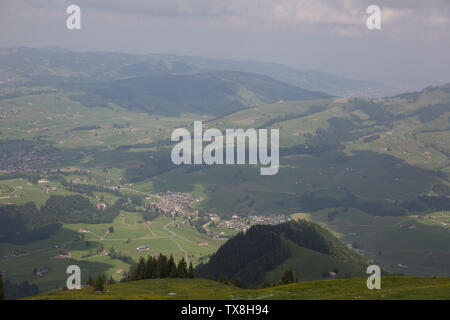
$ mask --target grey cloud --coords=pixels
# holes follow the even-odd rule
[[[367,6],[374,3],[380,5],[387,14],[387,22],[396,21],[413,17],[417,20],[429,19],[430,16],[450,17],[450,0],[433,0],[429,1],[413,0],[345,0],[336,1],[318,0],[183,0],[153,0],[149,1],[141,0],[79,0],[75,1],[63,0],[16,0],[12,6],[12,0],[6,0],[10,7],[17,7],[24,11],[37,9],[58,10],[73,3],[80,5],[83,9],[91,12],[95,11],[97,15],[114,15],[123,17],[127,15],[144,16],[161,19],[193,19],[200,23],[204,21],[211,23],[213,19],[222,24],[239,25],[250,27],[261,27],[268,23],[282,25],[320,24],[331,26],[360,25],[364,19]]]
[[[317,69],[347,76],[378,80],[386,79],[416,80],[422,82],[449,80],[450,69],[450,0],[218,0],[0,0],[0,46],[61,46],[79,50],[103,50],[145,53],[151,52],[200,55],[227,58],[267,60],[289,64],[305,69]],[[79,4],[82,10],[83,24],[81,32],[70,32],[65,29],[66,7],[71,4]],[[369,4],[378,4],[382,9],[382,31],[369,32],[365,26],[366,9]]]

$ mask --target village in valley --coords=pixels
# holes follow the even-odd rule
[[[292,220],[289,216],[284,214],[280,214],[268,216],[252,216],[244,217],[234,213],[229,219],[221,217],[216,213],[206,212],[201,213],[195,206],[203,200],[202,198],[196,199],[190,194],[186,193],[168,191],[165,193],[155,195],[156,199],[151,205],[155,208],[162,214],[173,217],[180,217],[186,220],[178,223],[183,223],[190,222],[202,227],[197,228],[199,232],[206,233],[209,237],[221,240],[225,240],[229,238],[233,235],[239,232],[244,232],[253,225],[275,225]],[[202,222],[200,225],[195,223],[196,220]],[[150,200],[150,197],[145,198]]]
[[[217,246],[240,232],[244,232],[254,225],[275,225],[291,220],[290,216],[283,214],[278,214],[270,216],[242,216],[236,213],[227,218],[222,217],[216,213],[202,210],[200,205],[204,198],[196,198],[188,193],[169,191],[160,193],[150,194],[135,190],[133,184],[117,184],[109,183],[101,186],[116,191],[129,191],[137,195],[140,201],[130,199],[116,218],[115,227],[119,226],[130,230],[140,230],[141,234],[136,235],[137,239],[114,239],[114,229],[113,224],[97,225],[88,224],[74,225],[74,230],[78,235],[64,243],[50,241],[51,246],[46,248],[36,248],[32,250],[17,250],[1,253],[0,264],[27,256],[46,255],[46,258],[40,259],[38,263],[30,267],[35,280],[48,277],[52,273],[54,261],[61,260],[70,261],[77,258],[81,253],[74,254],[73,247],[77,242],[82,242],[88,252],[83,254],[80,258],[87,259],[114,259],[110,254],[114,251],[114,247],[121,241],[125,247],[131,242],[135,243],[132,258],[136,259],[141,256],[156,255],[164,251],[145,239],[153,239],[147,236],[149,232],[153,235],[157,234],[161,238],[166,238],[169,246],[171,242],[178,244],[179,251],[188,259],[193,259],[194,255],[186,250],[179,240],[196,245],[202,253],[197,253],[197,259],[204,259],[216,250]],[[29,183],[28,187],[36,187],[41,193],[48,194],[64,188],[56,185],[47,178],[42,178],[34,184]],[[99,213],[107,208],[102,195],[96,195],[91,200]],[[85,184],[89,182],[86,177],[69,179],[71,184]],[[120,267],[116,273],[118,281],[126,273],[124,267]],[[84,175],[91,172],[81,172],[69,170],[71,174],[76,173]],[[99,246],[93,247],[89,244],[99,240]],[[27,182],[21,178],[17,180],[21,185]],[[125,258],[122,254],[119,249],[120,260]],[[103,246],[111,243],[111,249]],[[6,274],[6,270],[0,270]],[[192,233],[186,234],[187,230]]]

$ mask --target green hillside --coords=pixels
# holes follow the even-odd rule
[[[329,97],[327,94],[305,90],[272,79],[268,77],[249,73],[237,72],[227,72],[223,71],[194,74],[171,75],[167,74],[133,78],[92,86],[83,93],[70,96],[73,100],[78,101],[89,107],[100,106],[108,106],[108,103],[113,103],[128,109],[147,112],[153,114],[171,115],[173,116],[190,113],[212,115],[220,115],[229,114],[248,107],[263,104],[277,102],[281,100],[303,100]]]
[[[247,286],[252,285],[260,285],[265,281],[275,282],[279,280],[283,272],[286,268],[292,271],[295,277],[303,281],[329,278],[330,274],[337,277],[349,277],[362,276],[365,272],[365,268],[368,264],[361,256],[347,248],[327,230],[316,224],[303,220],[284,223],[276,226],[257,225],[252,227],[245,233],[241,233],[228,241],[211,257],[208,263],[198,265],[196,272],[200,277],[218,279],[225,276],[228,280],[239,279]]]
[[[18,83],[60,84],[62,82],[102,82],[141,76],[171,74],[193,74],[202,72],[221,71],[236,71],[264,75],[291,85],[313,91],[320,91],[331,95],[346,96],[386,96],[401,92],[398,88],[370,81],[356,80],[316,71],[298,70],[289,66],[274,63],[254,61],[244,61],[208,58],[192,56],[182,56],[159,54],[139,55],[105,52],[85,52],[81,53],[59,48],[43,48],[37,49],[20,47],[20,48],[0,49],[0,80],[14,79]]]
[[[108,285],[103,293],[95,292],[93,288],[89,288],[73,291],[61,291],[39,295],[27,299],[36,300],[158,300],[164,299],[173,300],[191,299],[196,300],[244,300],[248,299],[257,300],[275,300],[326,299],[337,300],[341,299],[350,300],[364,300],[368,299],[381,300],[393,299],[406,300],[421,299],[419,300],[435,299],[448,300],[450,296],[450,278],[428,278],[399,276],[395,277],[391,276],[382,278],[380,290],[367,290],[365,278],[344,279],[304,282],[263,289],[242,289],[205,279],[161,279],[145,280]]]

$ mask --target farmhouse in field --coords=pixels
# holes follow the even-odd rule
[[[66,251],[60,251],[58,255],[54,258],[62,259],[66,259],[71,258],[71,253]]]
[[[145,245],[142,245],[138,247],[137,250],[137,251],[141,252],[143,251],[147,251],[151,249],[149,247]]]
[[[35,269],[35,275],[43,277],[41,276],[43,276],[49,272],[49,268],[46,266],[42,267],[38,269]]]

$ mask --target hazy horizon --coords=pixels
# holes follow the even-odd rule
[[[251,1],[206,1],[202,0],[145,2],[136,0],[129,1],[125,4],[119,1],[46,1],[37,5],[35,1],[20,0],[16,1],[7,0],[0,3],[0,47],[60,47],[75,51],[104,51],[137,54],[167,54],[250,61],[262,61],[288,65],[301,70],[314,70],[353,79],[359,79],[413,87],[422,87],[450,82],[450,2],[441,0],[427,1],[403,1],[381,0],[376,2],[349,0],[340,2],[300,0],[264,1],[257,4]],[[71,4],[80,5],[82,14],[82,30],[68,30],[65,25],[68,15],[65,9]],[[382,30],[368,30],[366,26],[367,15],[366,10],[369,4],[378,4],[381,8]]]

